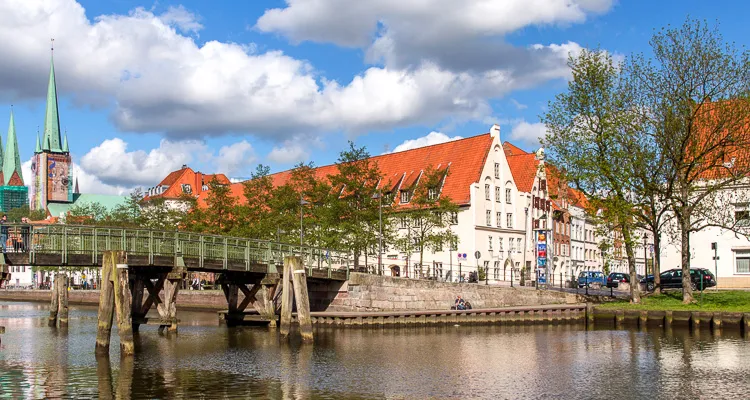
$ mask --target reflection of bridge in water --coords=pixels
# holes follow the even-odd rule
[[[218,279],[227,301],[228,309],[225,319],[231,325],[243,321],[248,307],[254,308],[263,320],[275,326],[277,313],[281,313],[281,334],[288,334],[292,311],[292,301],[296,303],[303,339],[312,339],[307,281],[345,281],[349,275],[350,259],[348,254],[334,250],[249,239],[175,231],[62,225],[33,226],[8,224],[3,227],[7,229],[8,250],[0,259],[0,284],[9,278],[9,266],[78,267],[101,269],[101,277],[97,349],[108,349],[112,322],[116,312],[122,350],[128,354],[133,352],[132,334],[142,324],[160,325],[160,331],[177,331],[176,304],[177,293],[188,271],[219,273]],[[68,277],[59,272],[55,278],[50,313],[50,325],[67,326]],[[150,319],[145,316],[155,305],[160,318]]]

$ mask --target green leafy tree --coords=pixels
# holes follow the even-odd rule
[[[550,152],[552,163],[560,169],[563,179],[573,184],[586,195],[601,213],[602,219],[608,223],[611,229],[619,232],[622,236],[631,276],[636,277],[634,246],[637,239],[632,174],[628,164],[621,161],[629,157],[637,143],[633,138],[642,132],[638,124],[638,120],[632,111],[634,103],[631,97],[632,91],[620,74],[621,69],[606,52],[584,49],[578,57],[571,57],[568,63],[572,71],[572,79],[569,83],[567,91],[556,96],[549,106],[549,110],[541,117],[549,132],[542,142]],[[631,285],[630,291],[631,301],[635,303],[641,302],[638,285]]]
[[[738,225],[734,213],[736,205],[748,202],[747,191],[735,190],[739,184],[744,184],[750,172],[747,149],[750,145],[750,133],[748,129],[750,118],[750,52],[725,41],[716,26],[710,26],[703,22],[688,19],[681,27],[660,29],[651,39],[652,60],[640,55],[635,56],[629,70],[638,93],[639,109],[647,117],[655,146],[664,165],[661,184],[667,189],[665,199],[674,215],[675,235],[682,247],[683,303],[694,302],[690,279],[690,234],[711,226],[720,227],[747,235],[747,227]]]
[[[260,164],[249,180],[243,183],[243,194],[245,198],[245,203],[237,207],[237,217],[238,223],[235,227],[233,234],[244,237],[250,237],[260,239],[271,239],[276,232],[276,226],[273,219],[273,213],[271,207],[272,199],[274,192],[273,182],[270,176],[270,167]]]
[[[205,207],[193,207],[189,213],[185,216],[184,225],[187,230],[199,232],[226,235],[234,229],[237,223],[236,217],[237,205],[237,198],[231,195],[231,190],[229,186],[222,184],[213,178],[208,184],[209,188]]]
[[[379,216],[379,202],[373,196],[376,192],[376,188],[381,176],[377,163],[370,159],[370,155],[364,147],[356,147],[353,142],[349,142],[349,148],[341,152],[336,165],[337,169],[336,173],[328,176],[334,198],[329,202],[331,223],[336,225],[335,238],[340,248],[352,253],[354,257],[354,268],[359,270],[359,258],[367,249],[376,245]]]
[[[30,210],[29,204],[25,204],[20,207],[15,208],[11,209],[6,213],[9,221],[14,222],[20,222],[22,218],[28,218],[32,221],[39,221],[47,218],[46,211],[42,210]]]

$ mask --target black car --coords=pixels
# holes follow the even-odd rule
[[[618,288],[620,282],[625,283],[630,283],[630,275],[626,273],[613,272],[608,275],[606,282],[606,288]]]
[[[690,270],[691,278],[691,290],[699,290],[711,287],[716,286],[716,279],[714,275],[710,270],[703,268],[695,268]],[[682,288],[682,269],[671,269],[660,274],[660,282],[662,288]],[[650,291],[655,289],[653,275],[650,275],[646,278],[639,281],[646,284],[646,288]],[[701,276],[703,280],[703,283],[701,287]]]

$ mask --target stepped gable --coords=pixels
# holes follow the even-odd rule
[[[460,205],[469,205],[471,199],[470,190],[473,183],[479,182],[483,168],[494,137],[487,133],[471,137],[394,153],[390,153],[376,156],[369,158],[377,164],[383,177],[378,185],[385,192],[413,185],[420,173],[430,166],[434,168],[448,169],[448,176],[443,185],[441,196],[448,196],[456,203]],[[338,171],[336,165],[328,165],[315,168],[314,172],[317,178],[325,180]],[[275,188],[288,182],[291,176],[292,170],[288,170],[269,175]],[[230,195],[238,199],[241,204],[245,202],[242,183],[231,184]],[[207,192],[203,192],[198,198],[198,206],[206,207]]]

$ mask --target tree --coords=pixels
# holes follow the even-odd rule
[[[725,42],[717,27],[688,19],[680,28],[663,28],[649,41],[654,54],[653,61],[641,56],[634,57],[630,72],[638,92],[639,108],[648,119],[655,145],[663,162],[663,187],[667,188],[665,201],[674,214],[674,224],[681,246],[683,289],[683,303],[693,302],[690,275],[690,234],[711,226],[721,227],[745,234],[747,227],[738,225],[734,213],[736,207],[748,201],[747,190],[736,190],[739,184],[746,182],[750,169],[747,149],[750,144],[750,133],[747,125],[750,120],[750,52]]]
[[[633,104],[627,83],[620,75],[620,69],[609,54],[595,50],[583,50],[578,57],[571,56],[568,63],[572,71],[572,79],[569,83],[567,91],[557,95],[549,105],[549,110],[541,117],[549,132],[542,141],[550,153],[551,163],[558,168],[562,179],[573,184],[589,198],[594,208],[600,210],[602,219],[608,223],[611,229],[620,232],[625,249],[631,277],[637,276],[634,250],[636,225],[634,213],[634,197],[632,192],[631,173],[628,164],[621,161],[630,156],[629,150],[636,145],[632,139],[640,133],[632,112]],[[635,303],[641,302],[638,285],[631,285],[630,291],[631,301]]]
[[[28,218],[32,221],[37,221],[47,219],[46,211],[42,210],[30,210],[29,204],[25,204],[20,207],[15,208],[11,209],[6,213],[9,221],[12,222],[20,222],[22,218]]]
[[[113,226],[132,227],[139,227],[143,225],[143,222],[141,210],[141,204],[143,201],[144,196],[140,188],[135,188],[130,194],[124,203],[117,205],[110,213],[108,222]]]
[[[423,171],[411,190],[409,203],[403,206],[401,210],[396,211],[391,215],[403,221],[408,231],[407,236],[396,240],[398,247],[409,254],[413,250],[419,251],[419,273],[424,274],[424,250],[441,251],[444,246],[450,246],[457,241],[457,236],[448,229],[452,222],[454,214],[458,212],[458,205],[447,196],[441,193],[442,186],[448,174],[447,169],[437,170],[431,165]]]
[[[369,248],[377,243],[377,230],[379,218],[379,205],[378,200],[373,198],[378,182],[382,178],[376,162],[372,161],[365,147],[356,147],[350,140],[348,149],[341,152],[336,165],[337,172],[328,176],[334,198],[330,201],[331,223],[336,225],[336,238],[340,249],[350,251],[354,257],[354,268],[359,270],[359,257]]]
[[[65,222],[68,224],[76,224],[101,225],[106,224],[110,219],[110,214],[106,207],[96,201],[92,203],[82,204],[74,204],[68,211],[65,217]]]
[[[276,224],[272,216],[272,211],[270,207],[274,189],[272,180],[270,176],[270,168],[262,164],[259,164],[249,180],[243,183],[243,193],[246,200],[244,204],[237,207],[237,217],[238,223],[233,233],[238,236],[255,238],[260,239],[271,239],[276,233]]]
[[[184,221],[184,225],[186,229],[198,232],[217,234],[227,234],[233,230],[237,223],[236,216],[237,197],[232,196],[230,186],[219,183],[216,179],[212,179],[209,183],[209,192],[206,199],[206,207],[193,207],[191,211],[187,214]]]

